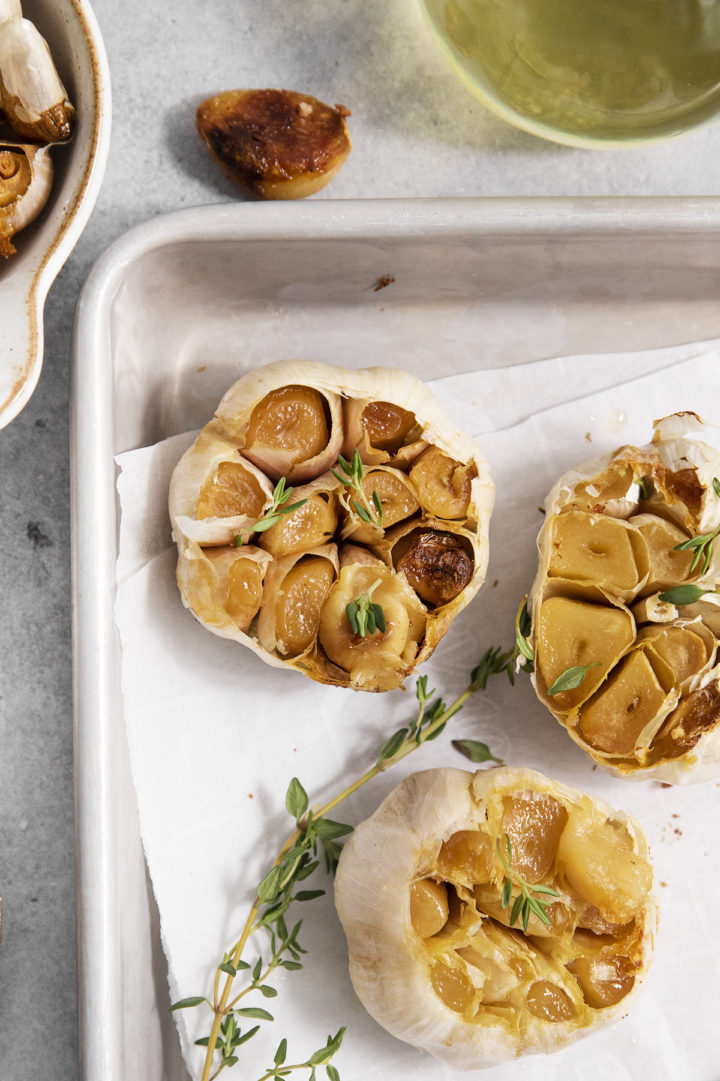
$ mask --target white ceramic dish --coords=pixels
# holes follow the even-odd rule
[[[720,200],[485,200],[320,202],[202,208],[157,218],[121,238],[94,267],[79,304],[75,336],[72,428],[76,765],[81,1062],[84,1081],[178,1080],[186,1076],[167,1009],[166,970],[142,853],[122,715],[119,646],[113,616],[117,539],[115,455],[202,424],[234,377],[239,340],[251,364],[283,342],[293,354],[363,365],[392,349],[394,361],[425,377],[436,374],[448,348],[466,369],[498,367],[553,355],[648,347],[720,336]],[[409,356],[405,344],[410,323],[420,344]],[[375,291],[383,275],[394,275],[392,287]]]
[[[40,375],[43,355],[43,310],[47,293],[80,236],[95,203],[104,172],[109,145],[111,113],[111,96],[108,64],[96,19],[87,0],[24,0],[23,11],[50,44],[56,65],[77,112],[77,129],[70,144],[52,149],[55,174],[50,198],[40,217],[16,238],[17,253],[6,260],[0,258],[0,428],[10,422],[28,402]]]

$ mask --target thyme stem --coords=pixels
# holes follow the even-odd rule
[[[355,780],[321,806],[310,811],[297,820],[297,826],[282,846],[269,872],[278,867],[312,827],[348,798],[377,776],[398,763],[422,744],[437,737],[450,719],[461,710],[473,693],[485,689],[489,676],[506,670],[507,656],[502,657],[503,666],[496,666],[498,650],[488,650],[472,673],[468,687],[447,706],[441,699],[434,700],[434,691],[427,692],[427,676],[420,677],[417,682],[418,711],[415,720],[384,743],[374,764]],[[242,990],[231,1001],[231,992],[235,975],[222,966],[228,963],[233,970],[239,969],[243,952],[251,935],[264,924],[260,909],[267,903],[257,892],[238,939],[215,974],[212,1005],[213,1017],[201,1081],[213,1081],[226,1065],[224,1059],[213,1074],[213,1062],[224,1018],[231,1013],[237,1003],[248,991],[256,989],[262,978],[277,966],[278,959],[275,953],[265,973],[254,978],[252,984]],[[258,1081],[266,1081],[274,1075],[270,1070]],[[297,1069],[308,1064],[300,1064],[286,1069]]]

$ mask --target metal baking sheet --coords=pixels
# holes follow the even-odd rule
[[[72,407],[75,700],[80,1009],[82,1078],[107,1081],[146,1077],[178,1081],[186,1076],[167,1009],[166,970],[142,852],[122,716],[119,645],[113,618],[117,524],[115,455],[201,425],[237,372],[238,342],[251,365],[288,342],[287,354],[355,366],[392,361],[422,377],[526,363],[554,355],[648,348],[720,336],[720,200],[466,200],[462,199],[243,205],[202,208],[157,218],[120,239],[96,265],[79,303],[76,323]],[[423,329],[408,346],[409,324]],[[358,309],[365,314],[358,334]]]

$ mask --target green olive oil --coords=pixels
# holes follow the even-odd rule
[[[422,0],[432,26],[466,77],[499,112],[522,126],[569,142],[636,141],[671,136],[710,119],[720,108],[720,0]]]

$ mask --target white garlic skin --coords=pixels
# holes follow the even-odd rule
[[[693,519],[679,503],[671,513],[671,517],[692,535],[710,533],[720,525],[720,500],[713,490],[713,479],[720,476],[720,427],[705,423],[695,412],[685,411],[655,421],[653,439],[649,444],[636,448],[639,470],[647,456],[658,457],[669,471],[693,469],[703,490],[698,516]],[[663,760],[652,766],[615,764],[588,745],[572,727],[565,728],[572,739],[600,765],[610,773],[632,780],[651,780],[673,784],[695,784],[715,778],[720,772],[720,722],[703,735],[692,749],[680,757]],[[541,604],[547,592],[547,573],[551,552],[551,532],[549,526],[554,516],[572,499],[577,486],[597,475],[618,455],[616,451],[599,456],[568,471],[559,478],[546,497],[544,524],[537,537],[539,556],[538,571],[526,603],[534,624],[530,639],[532,647]],[[669,612],[661,607],[664,603],[648,598],[648,609],[655,609],[653,624],[680,617],[689,623],[701,614],[716,636],[720,638],[720,599],[712,593],[698,602]],[[633,482],[625,498],[607,507],[613,517],[628,518],[638,513],[639,486]],[[720,587],[720,543],[716,542],[707,572],[692,582],[711,590]],[[706,669],[693,689],[720,684],[720,663]],[[530,677],[537,692],[537,672]]]
[[[471,772],[448,767],[417,772],[398,784],[369,819],[358,825],[344,846],[335,878],[335,904],[348,944],[350,979],[361,1002],[374,1019],[394,1036],[433,1055],[461,1071],[493,1066],[522,1055],[555,1051],[623,1016],[641,987],[651,960],[658,913],[654,891],[647,897],[643,915],[643,954],[633,989],[617,1004],[595,1011],[591,1025],[582,1028],[574,1021],[547,1023],[529,1015],[515,1028],[499,1022],[468,1023],[443,1003],[432,989],[420,941],[410,921],[410,885],[431,866],[443,841],[459,830],[474,829],[483,820],[485,800],[490,793],[512,794],[525,790],[546,793],[574,806],[589,799],[586,795],[527,768],[501,767]],[[625,823],[637,854],[647,857],[647,844],[641,829],[629,816],[617,812],[603,800],[593,797],[594,808],[601,814]]]

